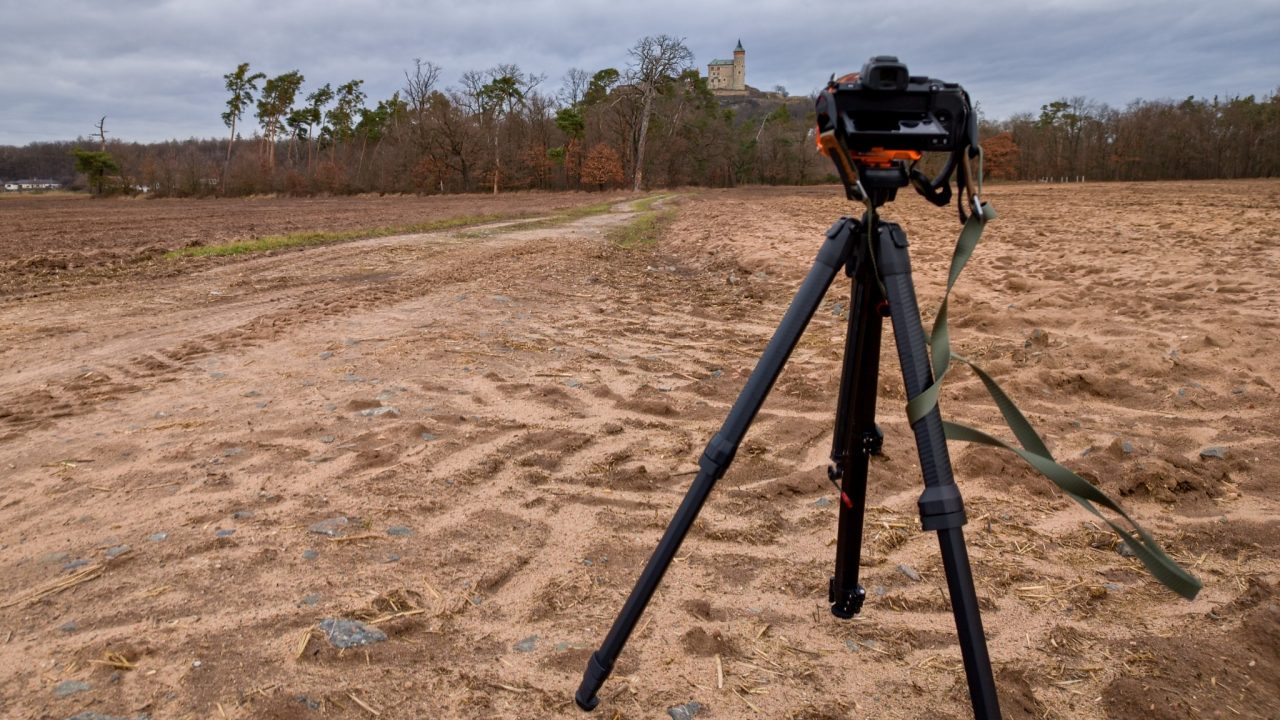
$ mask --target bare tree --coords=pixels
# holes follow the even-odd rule
[[[628,52],[632,57],[632,64],[628,69],[629,79],[642,95],[641,121],[636,143],[633,191],[642,190],[645,145],[655,97],[662,87],[678,76],[693,64],[693,55],[681,39],[663,34],[655,37],[645,36]]]
[[[415,58],[411,69],[405,71],[404,99],[407,106],[408,129],[407,134],[413,157],[411,163],[416,165],[422,163],[432,144],[433,124],[430,117],[434,98],[440,94],[437,88],[442,68],[431,62]],[[429,162],[425,167],[439,169],[441,162]]]
[[[418,116],[425,112],[427,105],[442,72],[442,68],[429,61],[424,63],[421,59],[415,58],[413,70],[405,70],[406,83],[404,89],[404,99],[413,113]]]
[[[575,107],[583,100],[591,80],[591,74],[585,70],[578,68],[570,68],[563,77],[561,90],[558,98],[565,106]]]
[[[100,140],[100,152],[106,152],[106,133],[104,128],[106,116],[104,114],[96,125],[97,133],[96,133]]]
[[[461,190],[465,192],[472,190],[472,173],[482,146],[479,131],[466,112],[469,101],[463,93],[451,91],[447,94],[440,92],[433,93],[428,106],[432,131],[427,134],[431,147],[429,156],[434,164],[457,172],[461,183]],[[442,175],[439,180],[440,192],[446,192],[446,185]]]

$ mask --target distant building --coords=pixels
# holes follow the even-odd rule
[[[58,189],[62,187],[62,183],[58,181],[49,179],[22,179],[24,180],[8,181],[4,182],[4,191],[11,192],[39,190]]]
[[[745,78],[745,52],[740,39],[733,52],[733,60],[715,59],[708,64],[707,82],[709,88],[717,95],[732,95],[747,94],[747,88]]]

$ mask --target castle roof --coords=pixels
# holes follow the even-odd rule
[[[709,66],[726,65],[732,65],[734,64],[732,60],[722,59],[713,59],[709,64]]]
[[[736,44],[735,51],[741,51],[745,52],[740,39],[738,39],[737,46]]]

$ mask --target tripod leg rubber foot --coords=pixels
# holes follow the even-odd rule
[[[593,653],[589,661],[579,688],[575,694],[574,699],[578,707],[584,711],[592,711],[598,706],[599,700],[597,693],[611,672],[612,667],[607,667],[598,659],[599,652]]]
[[[831,611],[834,616],[841,619],[852,619],[860,612],[865,601],[866,594],[864,588],[858,586],[852,591],[837,590],[835,586],[835,578],[832,577],[829,584],[829,601],[831,605]]]
[[[593,696],[589,698],[585,699],[579,694],[575,694],[575,704],[582,710],[588,712],[593,711],[598,706],[599,702],[598,696]]]

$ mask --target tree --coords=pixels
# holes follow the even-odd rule
[[[602,191],[606,184],[612,182],[616,183],[623,181],[623,175],[621,161],[617,152],[611,147],[603,143],[598,143],[591,148],[582,166],[581,179],[583,183],[597,185]]]
[[[104,114],[96,125],[98,138],[100,142],[100,151],[106,152],[106,140],[105,123],[106,117]]]
[[[510,118],[517,117],[517,109],[528,109],[527,101],[534,97],[535,88],[546,78],[542,75],[524,74],[516,64],[503,63],[484,71],[467,71],[461,79],[463,90],[455,96],[474,117],[478,122],[481,132],[488,131],[492,138],[493,150],[493,193],[497,193],[500,187],[501,161],[502,152],[501,133]],[[539,101],[537,107],[545,109],[543,102]]]
[[[427,107],[423,136],[428,144],[426,150],[433,161],[429,165],[442,171],[436,179],[441,192],[447,192],[446,176],[455,173],[460,182],[459,189],[465,192],[472,190],[472,175],[483,146],[480,129],[475,117],[467,114],[472,102],[467,94],[456,91],[442,92],[436,91],[431,94]]]
[[[643,101],[640,125],[636,142],[633,190],[638,192],[642,189],[645,146],[655,98],[664,85],[680,74],[692,64],[693,56],[682,40],[663,34],[655,37],[648,36],[640,40],[629,52],[634,61],[629,70],[629,77],[641,92]]]
[[[310,168],[310,141],[311,129],[319,120],[319,114],[309,106],[305,105],[291,110],[285,120],[285,124],[288,128],[291,142],[291,158],[298,143],[306,142],[308,147],[307,160],[307,167]]]
[[[356,134],[356,123],[365,105],[365,91],[360,88],[366,83],[360,79],[353,79],[353,81],[341,83],[334,95],[333,107],[324,115],[325,131],[333,145],[329,147],[329,159],[333,164],[338,162],[338,143],[350,141]]]
[[[555,118],[555,124],[567,137],[574,139],[580,139],[583,135],[585,131],[585,122],[581,113],[576,107],[566,107],[557,111]]]
[[[226,163],[230,162],[232,150],[236,135],[235,128],[244,111],[253,100],[253,96],[257,91],[257,82],[266,78],[265,74],[260,72],[249,74],[250,63],[241,63],[234,72],[224,75],[227,90],[232,93],[227,102],[227,110],[221,116],[225,124],[229,127],[231,132],[227,150]]]
[[[359,120],[354,129],[354,134],[361,139],[361,148],[356,173],[358,180],[363,169],[365,155],[369,142],[373,141],[375,158],[378,149],[389,128],[396,124],[407,115],[407,104],[400,97],[398,90],[387,100],[378,102],[374,109],[361,108]]]
[[[420,118],[425,111],[442,71],[440,67],[429,61],[424,63],[421,59],[415,58],[412,72],[405,70],[406,83],[404,90],[405,101],[412,112]]]
[[[429,144],[430,124],[428,117],[432,95],[436,93],[436,85],[443,69],[431,62],[426,62],[416,58],[413,69],[405,71],[405,83],[403,94],[407,107],[410,126],[410,138],[417,153],[421,154],[425,152]]]
[[[262,90],[262,95],[257,104],[257,116],[263,130],[263,141],[266,146],[268,167],[274,168],[275,160],[275,144],[285,119],[291,111],[298,92],[305,78],[297,69],[266,80]]]
[[[323,124],[324,108],[335,98],[330,84],[326,83],[306,97],[306,105],[290,114],[290,125],[296,127],[295,134],[302,132],[301,128],[305,123],[305,137],[307,141],[307,168],[311,169],[317,132],[314,128]],[[327,135],[322,128],[317,134]]]
[[[564,76],[562,88],[560,94],[560,99],[568,108],[576,107],[583,99],[590,84],[591,78],[587,71],[579,68],[570,68]]]
[[[581,102],[585,107],[601,103],[621,78],[619,71],[613,68],[604,68],[593,75],[590,80]]]
[[[361,89],[364,80],[353,80],[338,86],[334,98],[334,107],[324,114],[329,134],[335,145],[339,142],[351,139],[354,133],[354,128],[363,106],[366,95]]]
[[[501,166],[500,139],[500,131],[502,120],[513,110],[516,105],[524,102],[525,96],[521,88],[519,69],[513,67],[513,69],[498,75],[480,88],[480,100],[485,111],[490,115],[493,128],[494,159],[493,192],[495,196],[499,191],[499,179]]]
[[[108,172],[119,173],[120,167],[108,152],[77,149],[72,150],[72,154],[75,158],[75,171],[86,174],[95,195],[102,195],[105,189],[105,177]]]
[[[577,176],[574,170],[582,164],[581,150],[586,131],[586,123],[582,112],[575,105],[558,110],[555,117],[555,126],[566,136],[567,140],[565,147],[559,148],[558,159],[566,162],[566,178],[570,179]]]
[[[1015,179],[1020,151],[1015,141],[1012,133],[1006,131],[983,140],[984,162],[986,174],[993,178],[1002,179]]]

